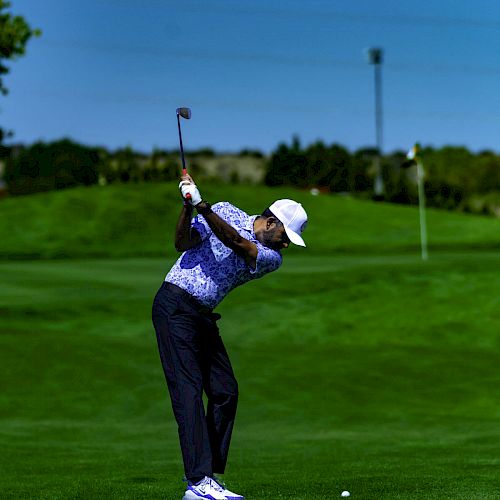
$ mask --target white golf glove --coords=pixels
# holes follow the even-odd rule
[[[197,187],[194,183],[190,183],[189,181],[181,181],[179,184],[179,189],[184,200],[189,193],[191,199],[188,199],[191,205],[195,206],[201,203],[202,199],[201,195]]]

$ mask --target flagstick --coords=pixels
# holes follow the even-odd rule
[[[427,230],[426,226],[425,205],[424,176],[424,172],[422,163],[420,159],[417,159],[417,174],[418,184],[419,206],[420,223],[421,243],[421,256],[424,261],[428,260],[427,241]]]

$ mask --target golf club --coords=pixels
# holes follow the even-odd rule
[[[191,119],[191,109],[186,107],[181,107],[176,109],[177,120],[178,124],[178,129],[180,145],[181,158],[182,162],[182,174],[185,175],[187,174],[187,169],[186,169],[182,138],[180,121],[180,117],[187,119]],[[186,195],[186,199],[190,199],[191,195],[189,193]]]
[[[191,118],[191,109],[186,107],[176,108],[176,112],[178,124],[178,128],[180,145],[180,149],[183,168],[183,175],[185,175],[187,170],[185,164],[185,160],[183,146],[181,128],[180,121],[180,117],[187,119]]]

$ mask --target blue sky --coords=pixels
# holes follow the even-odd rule
[[[112,149],[128,145],[146,152],[155,147],[178,148],[175,107],[191,106],[194,118],[183,124],[183,136],[186,148],[212,147],[219,151],[237,151],[243,148],[255,148],[268,152],[297,133],[305,145],[318,140],[343,144],[352,150],[375,144],[373,67],[366,63],[365,48],[376,46],[385,49],[383,70],[384,150],[407,149],[417,140],[427,145],[464,145],[475,151],[486,149],[500,150],[500,2],[477,0],[408,1],[404,0],[355,1],[189,0],[178,1],[154,0],[12,0],[12,12],[25,16],[32,26],[42,28],[43,36],[30,42],[26,56],[11,64],[11,72],[4,80],[11,93],[0,99],[0,125],[15,131],[13,142],[29,142],[67,137],[89,145],[102,145]]]

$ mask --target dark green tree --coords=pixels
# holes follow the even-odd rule
[[[69,140],[66,139],[49,144],[39,142],[28,148],[22,148],[12,153],[6,163],[5,178],[9,192],[14,195],[20,195],[57,189],[62,189],[79,185],[90,185],[98,183],[98,172],[99,156],[96,150],[82,146]]]
[[[304,172],[307,168],[307,160],[304,152],[301,148],[299,137],[294,136],[292,140],[292,145],[289,146],[283,143],[279,145],[277,149],[271,156],[265,178],[265,183],[270,186],[283,185],[302,185],[304,181]]]
[[[374,149],[363,148],[355,152],[352,157],[352,179],[355,192],[364,192],[373,190],[373,179],[369,174],[373,161],[374,154],[379,152],[374,153]]]
[[[414,204],[418,203],[416,167],[414,162],[407,162],[406,153],[402,151],[396,151],[391,154],[386,155],[382,158],[381,165],[385,189],[385,199],[393,203],[410,204]]]
[[[340,145],[334,144],[327,146],[321,141],[317,141],[303,150],[297,137],[294,137],[291,146],[280,144],[269,160],[265,183],[271,186],[285,184],[306,188],[316,186],[328,189],[333,192],[343,192],[366,191],[371,189],[371,182],[368,176],[370,162],[365,160],[362,155],[358,156],[352,156],[347,149]]]
[[[118,179],[122,182],[126,183],[130,181],[137,182],[141,179],[141,171],[138,158],[130,146],[124,148],[117,151],[114,157]]]
[[[40,30],[31,28],[30,26],[22,16],[14,15],[8,11],[12,3],[2,0],[0,0],[0,93],[4,95],[8,94],[8,89],[4,83],[4,76],[9,73],[10,69],[6,64],[7,61],[15,59],[25,54],[26,46],[31,37],[41,35]],[[2,128],[0,128],[0,144],[6,134]]]
[[[328,159],[329,171],[327,179],[327,184],[332,192],[346,192],[351,190],[351,179],[350,175],[351,171],[351,156],[348,150],[337,144],[332,144],[329,149]]]
[[[427,148],[422,151],[425,168],[425,187],[427,202],[429,206],[433,206],[450,209],[457,208],[467,196],[473,193],[476,173],[474,167],[474,155],[464,147],[448,146],[438,149]]]

